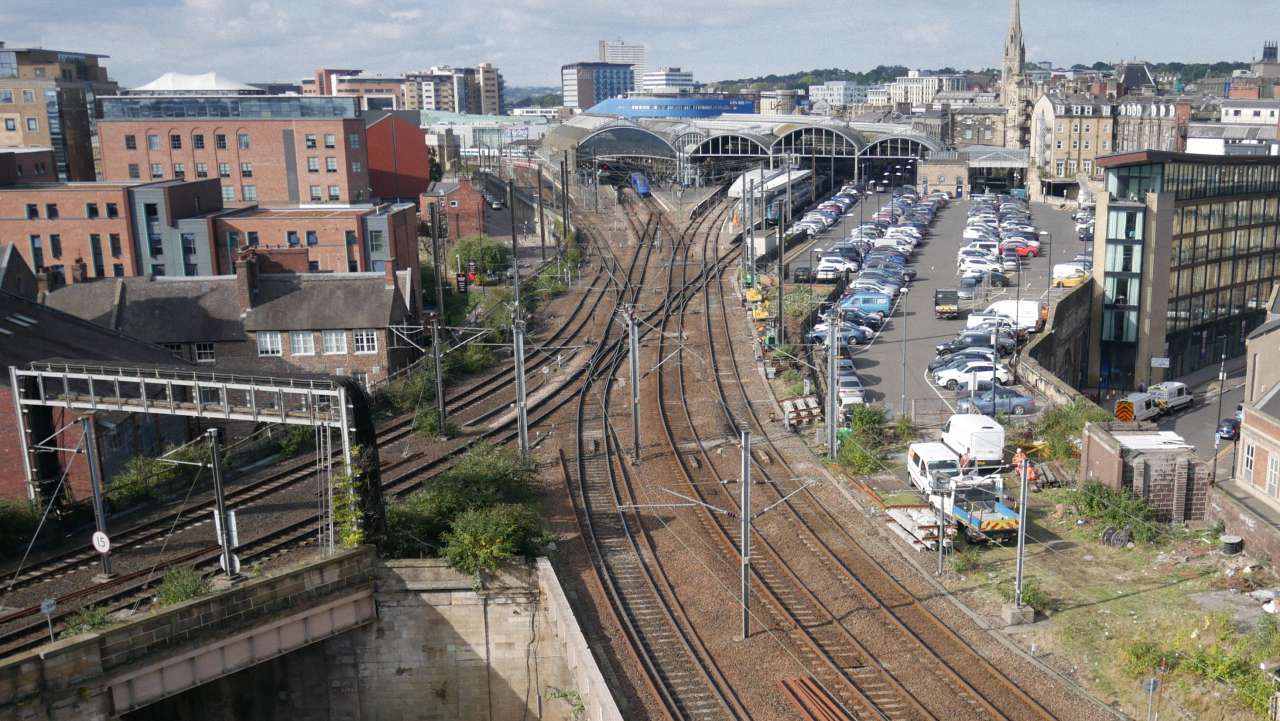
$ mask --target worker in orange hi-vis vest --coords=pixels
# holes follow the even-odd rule
[[[1035,487],[1038,491],[1038,474],[1035,465],[1028,465],[1027,475],[1028,485]]]

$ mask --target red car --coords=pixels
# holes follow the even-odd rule
[[[1000,246],[1001,253],[1008,249],[1012,249],[1020,257],[1038,257],[1038,250],[1032,246],[1019,242],[1014,241],[1005,243]]]

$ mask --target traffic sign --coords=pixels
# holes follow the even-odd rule
[[[229,573],[232,575],[239,575],[241,568],[241,564],[238,555],[233,553],[231,554],[232,569]],[[219,556],[219,566],[223,571],[227,571],[225,557]]]
[[[57,607],[57,603],[55,598],[50,597],[43,599],[40,605],[40,611],[42,615],[50,616],[54,614]]]
[[[469,282],[468,274],[464,273],[456,273],[455,280],[457,291],[461,294],[468,294]]]
[[[109,538],[103,531],[95,531],[91,538],[92,545],[99,554],[105,554],[109,552],[111,547],[111,543]]]
[[[1150,367],[1155,368],[1168,369],[1170,366],[1170,357],[1152,357],[1150,361]]]

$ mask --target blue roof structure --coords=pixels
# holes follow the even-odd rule
[[[607,99],[592,107],[588,112],[592,113],[618,116],[629,119],[644,118],[711,118],[725,114],[754,113],[754,104],[751,100],[738,98],[700,97],[628,97]]]

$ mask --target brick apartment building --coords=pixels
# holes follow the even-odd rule
[[[460,178],[453,180],[446,180],[435,183],[430,190],[420,196],[419,211],[421,222],[430,223],[430,206],[435,205],[443,227],[442,237],[454,240],[473,235],[479,235],[485,233],[485,201],[482,191],[474,186],[470,179]]]
[[[371,195],[364,119],[357,98],[346,97],[187,95],[159,96],[102,97],[103,118],[97,122],[103,158],[103,180],[126,181],[173,179],[219,179],[224,203],[303,204],[354,204],[370,201]]]
[[[38,48],[10,48],[0,41],[0,146],[43,146],[52,148],[55,156],[55,173],[59,180],[94,181],[100,169],[100,157],[94,142],[98,112],[97,98],[118,93],[119,86],[110,79],[101,62],[105,55]]]
[[[65,490],[71,499],[84,499],[90,495],[87,471],[83,458],[68,452],[32,453],[26,460],[31,463],[37,487],[27,487],[21,441],[14,411],[14,400],[8,368],[57,358],[122,363],[183,365],[166,350],[38,303],[36,278],[12,245],[0,245],[0,350],[0,402],[7,411],[0,415],[0,499],[25,501],[49,495],[66,470]],[[96,417],[104,473],[109,479],[131,458],[140,454],[154,455],[166,444],[186,441],[186,421],[176,417],[144,414],[102,413]],[[70,424],[58,438],[58,446],[74,449],[81,439],[76,413],[60,409],[32,408],[24,414],[29,443],[38,442]]]
[[[1274,287],[1268,300],[1268,320],[1248,334],[1246,341],[1246,379],[1243,397],[1243,416],[1237,448],[1234,478],[1240,487],[1263,499],[1273,507],[1280,508],[1280,364],[1273,362],[1280,352],[1280,285]]]
[[[0,148],[0,187],[20,182],[57,182],[56,161],[52,148],[33,146],[31,147]]]
[[[212,217],[212,237],[218,239],[216,274],[230,274],[235,270],[227,259],[244,247],[302,249],[307,254],[301,272],[382,272],[387,262],[394,262],[394,270],[416,269],[418,264],[417,215],[412,202],[345,208],[266,208],[252,207],[228,210]]]
[[[383,273],[330,273],[259,272],[260,268],[282,271],[296,265],[287,249],[280,254],[249,248],[236,260],[235,275],[176,278],[125,278],[74,284],[45,294],[48,306],[167,348],[184,359],[228,370],[250,370],[260,373],[310,372],[351,376],[366,384],[376,384],[420,356],[418,350],[398,336],[395,327],[417,323],[422,313],[416,270],[393,271],[389,263]]]
[[[424,131],[418,124],[417,112],[389,112],[384,114],[370,113],[366,129],[369,176],[373,196],[385,200],[415,200],[430,187],[432,158],[426,143]]]

